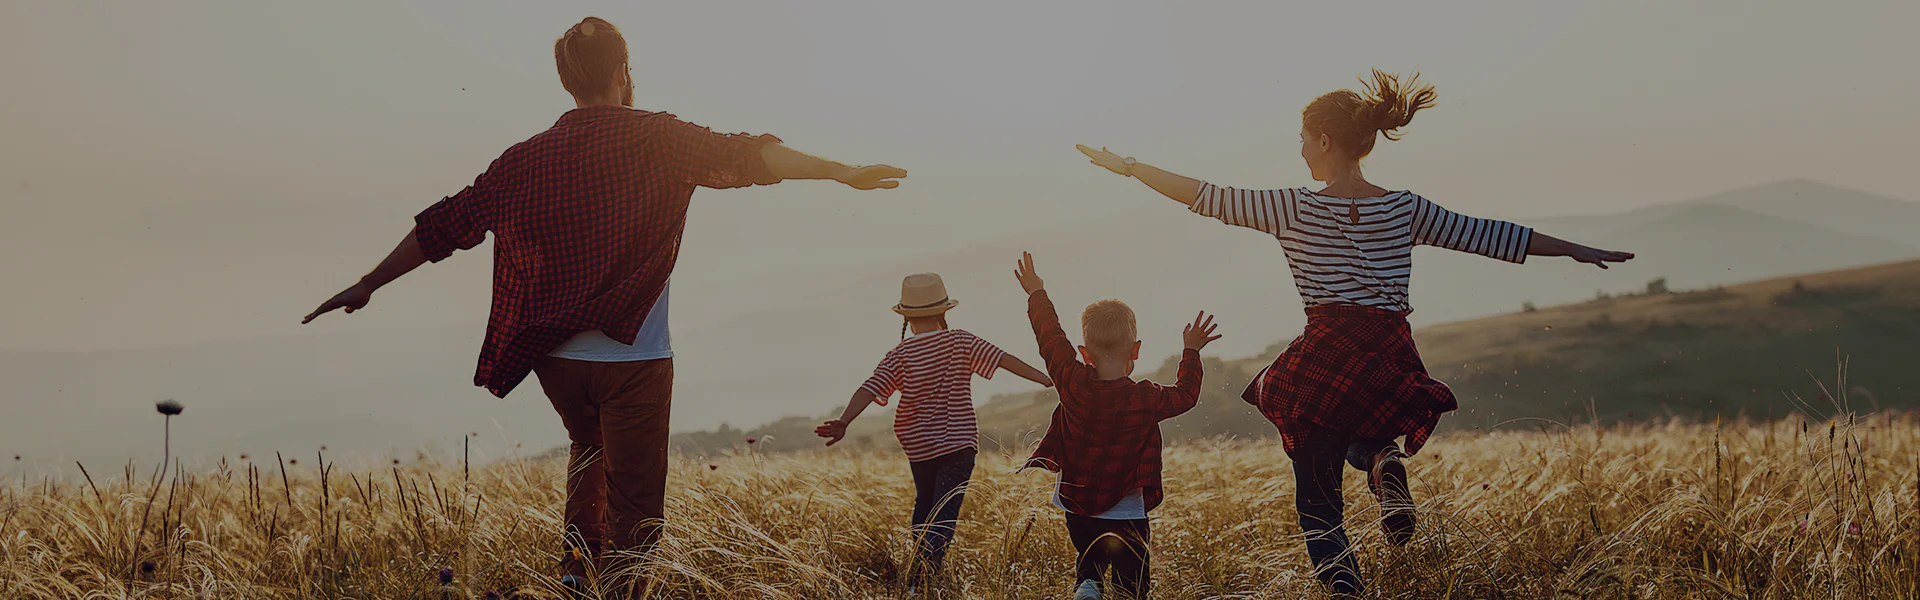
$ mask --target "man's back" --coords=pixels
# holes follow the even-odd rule
[[[718,134],[668,115],[615,106],[592,106],[569,111],[553,127],[509,149],[466,189],[428,208],[417,217],[415,233],[428,260],[439,261],[457,250],[477,246],[490,230],[496,238],[494,300],[475,382],[502,396],[527,375],[533,361],[580,331],[601,330],[620,343],[631,343],[649,308],[657,299],[675,263],[688,203],[696,186],[723,188],[778,181],[760,158],[760,146],[773,138]]]

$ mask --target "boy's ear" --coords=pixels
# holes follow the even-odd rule
[[[1086,345],[1080,345],[1078,348],[1079,353],[1083,361],[1090,365],[1096,364],[1095,358],[1091,350]]]
[[[1139,359],[1142,345],[1141,341],[1136,340],[1132,346],[1130,359],[1137,362]]]

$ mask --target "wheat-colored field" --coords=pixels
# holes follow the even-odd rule
[[[1732,426],[1543,427],[1538,431],[1454,434],[1437,439],[1411,463],[1423,520],[1419,538],[1407,548],[1387,547],[1373,521],[1376,509],[1359,472],[1348,473],[1348,510],[1370,596],[1387,598],[1920,598],[1920,417],[1909,414]],[[371,469],[253,459],[165,475],[123,471],[9,484],[0,519],[0,598],[169,598],[555,598],[563,465],[549,460],[505,460],[468,470],[461,460]],[[909,548],[910,483],[904,458],[888,453],[829,451],[776,457],[742,452],[721,459],[679,460],[671,478],[668,539],[641,567],[653,598],[890,598],[903,593],[895,582]],[[1294,511],[1290,463],[1273,441],[1225,441],[1176,445],[1167,454],[1168,501],[1154,513],[1156,595],[1163,598],[1312,598],[1321,595],[1309,574]],[[1072,554],[1043,471],[1013,472],[1013,457],[985,453],[975,474],[942,594],[958,599],[1062,598],[1070,587]]]

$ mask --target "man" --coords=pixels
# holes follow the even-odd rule
[[[657,541],[663,512],[673,368],[667,328],[667,281],[676,261],[688,206],[694,187],[728,188],[798,179],[831,179],[861,190],[896,187],[906,171],[885,165],[851,167],[792,151],[770,136],[722,135],[665,114],[632,109],[633,91],[626,42],[612,23],[589,16],[557,39],[554,51],[561,82],[578,104],[550,129],[507,150],[472,185],[420,212],[414,228],[371,273],[320,306],[302,322],[339,308],[349,313],[365,307],[374,291],[423,264],[478,245],[490,231],[496,240],[493,304],[474,382],[501,398],[535,371],[571,439],[567,509],[569,575],[585,575],[584,559],[609,550],[646,551]]]

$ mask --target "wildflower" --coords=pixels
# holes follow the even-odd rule
[[[753,437],[747,437],[745,441],[750,445],[757,443],[757,438]]]
[[[239,459],[242,460],[247,460],[249,459],[249,455],[245,453],[243,453],[239,455]]]
[[[1483,490],[1491,488],[1490,487],[1491,483],[1487,481],[1482,481],[1481,486]]]
[[[168,416],[174,416],[183,413],[183,406],[176,401],[169,399],[156,403],[156,410],[161,414]]]
[[[444,567],[438,570],[438,578],[442,585],[448,585],[452,584],[454,577],[454,570],[449,567]]]
[[[140,565],[140,569],[143,574],[152,574],[157,568],[156,564],[151,561],[142,561]]]
[[[716,464],[709,464],[710,471],[711,470],[716,470],[718,469],[718,465]]]
[[[325,445],[321,445],[319,448],[320,451],[325,451],[329,448]]]
[[[392,464],[396,466],[400,465],[401,461],[397,458],[392,460]]]
[[[298,459],[290,459],[289,458],[288,463],[292,465],[296,465],[300,463]]]
[[[1856,522],[1849,522],[1847,525],[1847,533],[1850,535],[1857,536],[1861,534],[1861,526]]]

